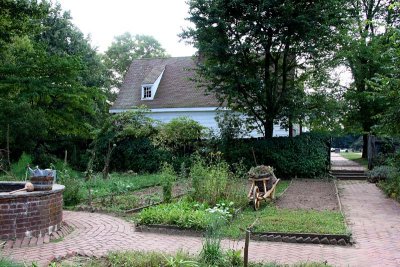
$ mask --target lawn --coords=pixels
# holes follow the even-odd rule
[[[224,236],[232,238],[239,238],[243,237],[243,231],[240,229],[245,229],[254,223],[252,230],[254,232],[271,232],[294,233],[305,233],[328,234],[348,234],[344,219],[340,212],[326,211],[300,210],[279,209],[270,204],[270,205],[263,204],[261,209],[256,212],[251,208],[247,208],[233,220],[230,224],[225,226],[222,230]]]
[[[362,156],[362,153],[360,152],[340,152],[340,155],[347,159],[351,160],[367,168],[368,166],[368,160],[364,158],[360,157]]]

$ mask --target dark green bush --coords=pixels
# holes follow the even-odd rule
[[[327,138],[323,136],[314,134],[304,134],[293,138],[285,137],[278,137],[264,140],[250,139],[235,140],[232,142],[226,143],[217,147],[223,154],[223,156],[231,165],[240,161],[249,168],[260,164],[273,166],[279,178],[287,178],[296,176],[301,177],[316,177],[325,173],[327,170],[329,162],[328,158],[329,154],[328,147]]]
[[[373,169],[367,173],[367,180],[370,182],[374,182],[372,183],[378,182],[382,180],[386,180],[390,178],[391,177],[396,176],[398,173],[396,168],[391,166],[386,166],[382,165],[384,166],[378,166]]]
[[[386,180],[381,182],[380,185],[381,187],[388,196],[397,200],[398,201],[400,201],[400,174],[398,171],[395,175],[389,176]]]

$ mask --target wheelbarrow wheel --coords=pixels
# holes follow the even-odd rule
[[[253,190],[253,206],[255,211],[257,211],[260,207],[260,202],[261,202],[259,198],[260,194],[260,192],[258,186],[255,186]]]

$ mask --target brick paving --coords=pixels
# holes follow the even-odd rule
[[[285,263],[310,262],[324,262],[336,266],[400,266],[400,204],[385,197],[383,193],[373,184],[362,181],[339,181],[339,188],[344,212],[356,243],[353,247],[344,247],[324,245],[315,245],[250,241],[250,260],[257,261]],[[64,211],[64,220],[75,229],[72,233],[66,236],[63,241],[30,247],[11,249],[2,249],[1,254],[17,261],[36,262],[41,266],[45,266],[53,259],[77,254],[91,256],[102,256],[111,251],[138,250],[147,251],[153,250],[170,253],[182,250],[197,254],[201,249],[202,239],[197,237],[177,236],[136,232],[131,224],[121,219],[102,214]],[[243,248],[243,242],[223,240],[223,246],[238,249]]]
[[[331,154],[331,162],[332,164],[331,169],[332,171],[337,170],[356,171],[365,171],[365,168],[362,166],[353,161],[347,159],[341,156],[337,153],[333,152]]]

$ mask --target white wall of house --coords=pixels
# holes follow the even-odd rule
[[[211,129],[215,132],[219,131],[218,125],[215,119],[217,112],[216,108],[209,107],[211,108],[167,108],[151,109],[148,116],[158,121],[166,123],[177,117],[185,116],[190,118],[198,122],[203,126]],[[274,127],[273,137],[288,136],[288,131],[281,128],[277,123]],[[262,135],[254,131],[250,133],[250,137],[261,137]],[[126,111],[128,110],[122,110],[110,110],[109,113],[117,113]],[[297,135],[299,131],[295,131],[295,135]],[[220,110],[219,110],[218,112],[224,112]]]
[[[170,109],[168,112],[168,109],[153,109],[149,116],[154,119],[158,120],[162,122],[168,122],[177,117],[184,116],[188,117],[198,122],[203,126],[211,129],[216,132],[220,131],[219,130],[218,125],[215,119],[217,112],[214,108],[202,108],[204,109],[199,108],[197,109],[194,108],[190,109]],[[276,137],[283,136],[288,136],[288,131],[282,128],[278,125],[274,125],[274,131],[273,135]],[[261,137],[261,135],[255,131],[250,133],[250,137]]]

